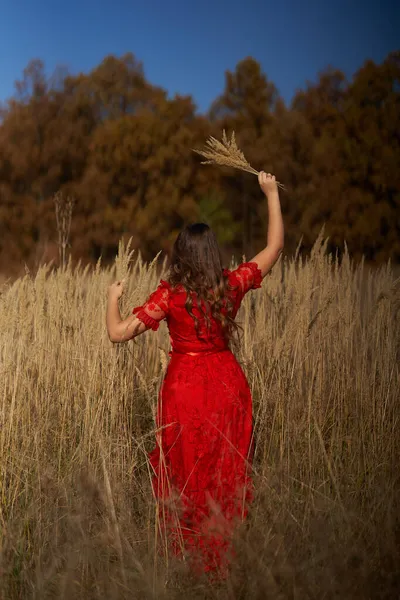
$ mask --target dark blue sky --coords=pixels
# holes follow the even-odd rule
[[[71,72],[88,71],[99,63],[106,54],[120,55],[130,50],[143,62],[147,79],[173,93],[191,94],[200,110],[205,110],[223,89],[225,69],[233,70],[237,62],[247,56],[253,56],[261,63],[264,71],[276,85],[284,99],[289,102],[297,88],[304,87],[307,80],[315,80],[317,72],[329,65],[343,69],[350,77],[368,57],[381,62],[388,52],[400,48],[400,1],[340,0],[336,2],[319,0],[298,1],[294,0],[212,0],[113,0],[0,0],[0,101],[12,95],[14,81],[21,77],[23,69],[31,58],[41,58],[45,61],[49,75],[57,64],[66,65]]]

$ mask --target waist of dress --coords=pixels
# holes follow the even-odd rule
[[[218,348],[206,350],[201,351],[197,352],[178,350],[173,349],[169,352],[169,356],[171,357],[176,355],[181,356],[207,356],[212,354],[216,354],[229,351],[229,348],[225,347],[223,348]]]

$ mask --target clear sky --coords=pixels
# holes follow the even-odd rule
[[[290,101],[296,89],[304,86],[307,80],[314,81],[318,72],[330,64],[341,69],[350,77],[368,57],[380,63],[391,50],[400,49],[400,0],[342,0],[326,2],[319,0],[166,0],[0,0],[0,102],[13,94],[15,80],[21,77],[24,68],[32,58],[44,59],[49,75],[57,64],[67,66],[72,73],[91,70],[108,54],[121,55],[130,50],[143,63],[146,75],[150,81],[165,88],[171,93],[191,94],[200,110],[204,111],[223,89],[225,69],[233,70],[237,62],[247,56],[252,56],[260,62],[265,73],[275,84],[286,101]]]

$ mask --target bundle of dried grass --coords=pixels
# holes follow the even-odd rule
[[[247,161],[242,151],[238,148],[236,142],[235,133],[233,130],[230,141],[227,136],[225,130],[223,130],[222,141],[218,140],[211,135],[206,142],[206,147],[202,150],[196,149],[192,150],[207,159],[200,164],[212,164],[234,168],[251,173],[258,176],[259,172],[254,169]],[[277,182],[278,187],[285,189],[282,183]]]

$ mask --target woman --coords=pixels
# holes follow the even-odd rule
[[[148,329],[157,330],[160,321],[165,318],[169,328],[172,347],[171,358],[160,394],[157,412],[158,437],[156,447],[149,456],[153,471],[153,489],[160,506],[160,524],[167,533],[173,552],[187,558],[196,572],[213,571],[225,577],[232,553],[232,536],[235,524],[246,516],[252,497],[252,487],[250,474],[252,455],[252,401],[249,386],[242,370],[229,348],[229,343],[237,328],[234,319],[244,296],[249,290],[259,288],[263,279],[277,260],[283,248],[284,232],[278,190],[274,175],[260,172],[259,183],[268,200],[269,221],[266,247],[249,262],[241,264],[235,271],[224,270],[215,236],[207,225],[199,223],[185,228],[179,235],[174,245],[168,281],[161,281],[156,291],[125,320],[121,319],[117,302],[123,291],[122,281],[110,286],[107,313],[107,329],[111,342],[124,342],[139,335]]]

